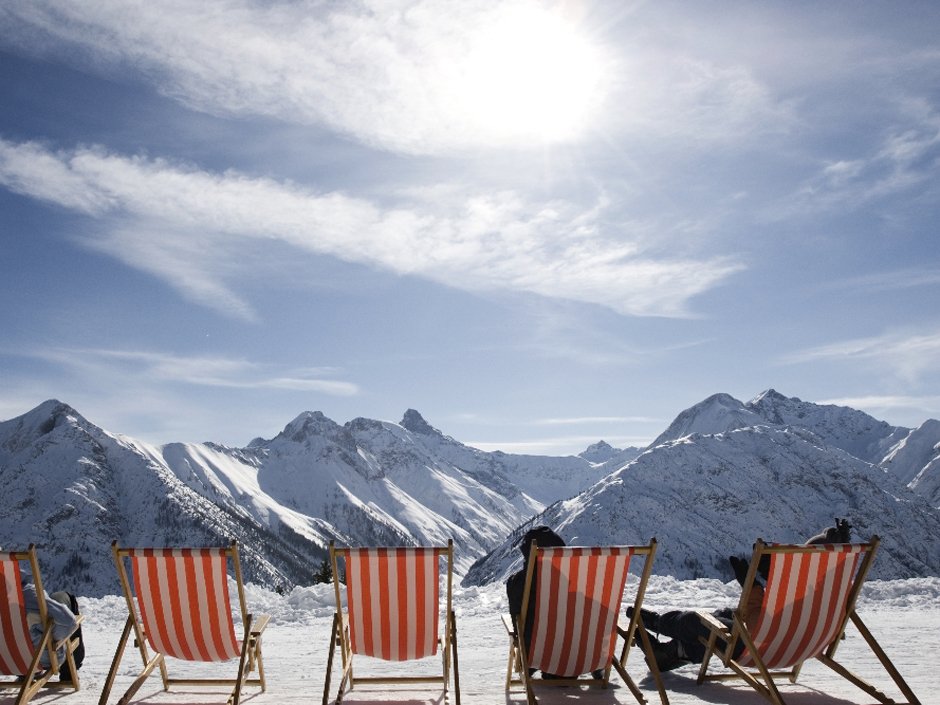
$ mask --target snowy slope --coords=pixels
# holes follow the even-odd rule
[[[235,508],[221,507],[192,491],[164,466],[147,460],[122,440],[95,427],[68,405],[53,400],[46,402],[24,416],[0,424],[0,483],[4,487],[0,516],[0,545],[20,548],[34,542],[42,550],[44,570],[51,584],[81,584],[85,595],[114,592],[114,569],[108,547],[113,540],[140,545],[207,544],[220,545],[232,537],[244,545],[243,562],[248,577],[269,584],[300,578],[300,569],[307,559],[285,547],[260,552],[257,547],[275,543],[275,538],[249,520],[246,513]]]
[[[680,413],[665,431],[652,442],[651,448],[695,433],[704,434],[714,434],[767,423],[765,418],[728,394],[717,393]]]
[[[284,595],[249,585],[247,603],[252,612],[272,615],[264,636],[264,664],[268,691],[248,686],[243,691],[243,701],[259,705],[304,705],[321,700],[327,666],[329,636],[335,604],[331,585],[301,586]],[[935,648],[940,646],[940,578],[890,582],[868,581],[857,606],[860,615],[922,704],[931,703],[936,686]],[[507,608],[502,584],[483,588],[457,589],[453,598],[457,619],[461,702],[465,705],[525,705],[525,691],[516,688],[507,694],[504,689],[507,643],[499,617]],[[61,702],[70,705],[97,705],[127,613],[123,598],[109,596],[98,599],[79,599],[86,619],[83,628],[88,648],[78,692],[64,691],[59,695],[39,695],[34,702]],[[781,682],[782,695],[790,704],[870,705],[875,699],[821,664],[813,660],[804,666],[796,683]],[[738,587],[713,580],[680,581],[654,576],[647,589],[645,605],[656,611],[680,606],[713,609],[732,604],[739,593]],[[717,703],[728,705],[757,705],[765,701],[748,687],[722,683],[696,684],[697,665],[688,665],[663,675],[670,705]],[[445,699],[438,685],[398,686],[359,684],[344,696],[343,703],[415,705],[454,702],[453,692]],[[156,671],[143,685],[133,701],[155,705],[201,705],[224,702],[228,693],[225,687],[175,686],[166,693]],[[612,675],[609,689],[539,688],[536,693],[542,705],[570,705],[577,702],[611,705],[636,705],[637,701],[617,674]],[[837,650],[840,662],[899,701],[900,692],[870,653],[852,625]],[[395,675],[426,675],[440,668],[439,657],[409,662],[378,662],[357,656],[357,674],[368,675],[382,669]],[[640,651],[634,647],[629,652],[627,669],[650,704],[660,702]],[[234,663],[184,664],[169,658],[170,674],[190,673],[194,677],[217,677],[231,674]],[[130,646],[124,658],[109,701],[114,703],[140,670],[140,657]],[[335,698],[340,666],[335,661],[329,703]],[[15,691],[7,690],[0,698],[0,703],[12,705]]]
[[[682,412],[670,426],[652,443],[651,447],[696,433],[713,434],[759,425],[800,428],[815,435],[820,443],[839,448],[864,461],[880,465],[889,470],[912,489],[928,499],[936,508],[940,505],[940,421],[928,420],[917,429],[892,426],[865,413],[848,407],[816,404],[785,396],[770,388],[747,403],[743,403],[727,394],[716,394]]]
[[[912,488],[924,496],[935,506],[940,507],[940,452],[940,421],[930,419],[917,428],[912,430],[893,447],[880,463],[903,481],[911,484]]]
[[[654,447],[575,498],[556,503],[531,521],[553,527],[570,544],[642,543],[655,536],[660,544],[653,572],[685,578],[708,577],[731,578],[727,556],[748,553],[755,538],[786,542],[801,542],[833,522],[834,517],[847,517],[854,528],[855,539],[880,534],[883,546],[873,572],[884,579],[940,574],[940,513],[884,470],[862,461],[837,448],[820,444],[817,436],[803,430],[764,425],[709,435],[695,434]],[[470,569],[463,584],[474,585],[502,579],[518,568],[522,555],[512,546],[520,531]]]
[[[322,560],[329,540],[357,544],[438,544],[454,538],[460,571],[500,542],[514,527],[558,498],[573,496],[607,472],[582,458],[546,458],[487,453],[462,445],[431,427],[416,411],[408,410],[401,425],[359,418],[341,426],[318,412],[304,412],[272,440],[256,439],[248,448],[234,449],[208,443],[171,443],[158,447],[101,430],[63,403],[51,400],[22,416],[0,424],[0,479],[11,488],[0,508],[0,545],[24,545],[33,541],[45,548],[52,575],[71,575],[87,583],[89,595],[110,589],[113,569],[107,547],[114,538],[125,544],[218,544],[235,537],[243,546],[248,574],[272,586],[306,582]]]
[[[362,418],[340,425],[318,412],[303,412],[272,440],[258,439],[240,450],[212,444],[172,443],[157,447],[99,429],[65,404],[51,400],[22,416],[0,424],[0,480],[8,488],[0,505],[0,546],[40,544],[53,576],[83,581],[86,595],[113,590],[108,544],[116,538],[125,544],[218,544],[234,537],[242,544],[248,576],[264,585],[288,587],[309,582],[330,539],[361,545],[456,542],[459,573],[492,552],[467,578],[472,583],[503,578],[519,555],[513,544],[532,520],[559,527],[570,542],[644,541],[654,534],[662,541],[656,571],[683,576],[726,576],[727,554],[744,552],[756,536],[781,540],[799,540],[829,524],[835,515],[849,517],[861,537],[876,531],[884,537],[884,550],[875,572],[888,578],[939,574],[940,469],[935,438],[939,425],[932,421],[913,431],[892,427],[854,410],[799,401],[769,390],[746,404],[718,394],[684,412],[646,452],[597,443],[579,456],[549,457],[490,453],[471,448],[438,431],[410,409],[399,424]],[[933,507],[910,492],[920,492]]]

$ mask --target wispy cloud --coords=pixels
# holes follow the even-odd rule
[[[868,292],[900,290],[921,287],[931,287],[940,286],[940,271],[934,268],[919,267],[880,272],[855,277],[851,277],[822,284],[819,288],[826,290],[855,290]]]
[[[189,357],[146,351],[51,348],[33,352],[33,356],[92,374],[94,379],[128,375],[138,380],[152,383],[174,383],[206,387],[220,387],[242,389],[260,389],[314,392],[337,396],[354,396],[360,391],[355,383],[333,379],[341,371],[330,368],[314,368],[295,370],[280,370],[271,365],[224,357]]]
[[[570,425],[625,424],[628,423],[661,423],[662,419],[656,419],[651,417],[635,416],[589,416],[587,417],[547,418],[534,421],[535,425],[549,426]]]
[[[803,363],[821,361],[860,361],[874,364],[886,372],[892,373],[907,382],[914,382],[926,373],[940,370],[940,332],[932,332],[924,334],[915,334],[896,332],[889,332],[880,336],[847,340],[796,352],[783,357],[783,361],[789,363]]]
[[[519,51],[511,58],[526,59],[537,46],[526,45],[533,33],[550,32],[563,21],[552,8],[525,0],[500,3],[478,0],[455,3],[436,0],[390,0],[386,2],[321,3],[310,0],[275,4],[233,0],[223,3],[160,2],[100,2],[79,6],[42,0],[6,3],[1,14],[6,42],[18,41],[30,51],[66,55],[94,69],[133,67],[165,94],[193,108],[215,114],[262,116],[293,123],[319,124],[373,146],[413,153],[526,144],[539,134],[530,124],[496,123],[500,98],[504,110],[530,87],[523,82],[512,95],[493,87],[500,80],[479,59],[500,51],[499,32],[508,23],[523,23],[513,40]],[[546,57],[561,67],[587,50],[580,41],[561,42],[556,39]],[[599,79],[597,75],[571,77],[580,88]],[[485,102],[494,102],[491,116],[476,109]]]
[[[833,160],[823,163],[816,174],[803,183],[793,198],[793,210],[798,211],[854,207],[920,187],[935,185],[937,165],[940,161],[940,115],[929,105],[919,100],[906,100],[898,109],[894,124],[887,127],[881,141],[854,159]]]
[[[581,435],[573,436],[555,437],[533,440],[503,441],[467,441],[466,444],[478,449],[491,452],[498,451],[515,454],[548,455],[575,455],[587,449],[587,447],[601,440],[601,435]],[[653,437],[629,436],[604,436],[604,440],[616,448],[636,447],[643,448],[653,441]]]
[[[484,148],[527,148],[545,138],[544,127],[583,102],[577,112],[586,122],[606,115],[616,119],[593,128],[676,135],[697,140],[740,140],[743,134],[776,130],[790,122],[790,113],[746,66],[709,61],[682,47],[663,45],[658,32],[638,33],[629,46],[606,47],[601,40],[607,28],[590,26],[598,17],[572,3],[539,3],[528,0],[462,0],[388,0],[384,2],[325,3],[305,1],[273,5],[239,0],[210,4],[171,0],[160,2],[98,2],[72,5],[45,0],[5,2],[0,17],[3,40],[27,51],[67,58],[95,70],[135,70],[164,94],[192,108],[214,114],[261,116],[292,123],[319,124],[366,144],[396,151],[433,154]],[[605,101],[626,100],[630,110],[604,111]],[[579,132],[562,128],[555,137],[574,139]],[[605,87],[622,95],[605,97]],[[632,10],[620,8],[617,14],[629,15]]]
[[[910,409],[926,413],[937,413],[940,408],[940,396],[887,395],[867,395],[863,396],[845,397],[821,400],[815,403],[836,405],[881,412],[896,410],[906,410]]]
[[[230,315],[251,318],[254,311],[230,284],[249,263],[239,257],[249,243],[277,241],[308,252],[424,278],[469,291],[521,291],[605,306],[624,315],[684,316],[689,299],[713,287],[742,267],[729,258],[685,259],[647,254],[626,233],[605,230],[603,201],[586,208],[564,200],[533,202],[514,192],[483,194],[437,188],[402,195],[398,207],[385,207],[337,192],[323,193],[264,178],[253,178],[234,172],[214,173],[164,161],[114,155],[96,147],[56,153],[33,143],[14,143],[0,139],[0,182],[16,192],[88,214],[97,219],[95,233],[86,244],[164,280],[188,298]]]

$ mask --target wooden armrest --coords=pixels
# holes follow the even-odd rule
[[[266,614],[260,614],[252,619],[251,628],[251,634],[254,636],[259,636],[267,626],[270,620],[270,615]]]
[[[511,615],[507,614],[502,614],[501,617],[505,628],[509,636],[515,636],[516,632],[515,627],[512,620]]]
[[[712,615],[712,614],[704,612],[698,612],[698,615],[703,625],[711,631],[717,633],[726,639],[730,637],[730,631],[727,626]]]

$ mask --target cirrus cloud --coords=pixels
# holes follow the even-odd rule
[[[216,173],[162,160],[118,155],[97,147],[55,152],[35,143],[16,143],[0,139],[0,182],[12,191],[93,217],[96,227],[83,243],[164,280],[187,298],[228,315],[251,320],[255,315],[250,304],[234,290],[239,273],[252,265],[241,255],[251,243],[278,242],[297,250],[421,278],[468,291],[518,291],[604,306],[624,315],[686,316],[688,299],[713,287],[741,268],[741,264],[723,256],[698,259],[653,254],[604,220],[609,205],[602,199],[586,208],[566,200],[534,201],[512,191],[479,194],[456,188],[415,189],[399,196],[399,203],[389,207],[339,192],[324,193],[268,178],[256,178],[232,171]]]

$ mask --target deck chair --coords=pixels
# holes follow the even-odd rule
[[[646,699],[625,668],[630,647],[636,643],[644,653],[663,705],[669,704],[653,654],[650,638],[639,616],[656,549],[656,542],[653,538],[648,545],[597,547],[540,547],[532,541],[520,614],[502,616],[510,644],[506,680],[507,693],[514,685],[523,684],[529,705],[538,703],[533,687],[536,681],[529,672],[537,670],[557,677],[538,679],[540,685],[608,687],[612,667],[619,674],[639,703],[646,703]],[[631,589],[634,606],[627,626],[618,623],[631,560],[634,556],[643,557],[644,563],[636,587]],[[519,636],[527,633],[526,617],[530,600],[536,600],[529,647],[525,649]],[[615,656],[617,636],[623,637],[623,645],[619,658]]]
[[[21,705],[27,702],[42,688],[68,688],[77,691],[80,686],[74,655],[78,640],[74,637],[83,616],[77,615],[76,631],[57,641],[53,640],[54,623],[48,613],[35,546],[30,544],[27,551],[0,552],[0,676],[14,676],[14,680],[0,680],[0,689],[15,688],[19,691],[15,703]],[[29,564],[36,590],[39,610],[38,617],[27,612],[21,581],[21,561]],[[62,665],[57,653],[61,648],[72,675],[71,682],[50,681],[51,677],[58,674]],[[42,636],[38,644],[34,645],[30,636],[30,621],[37,618],[43,627]]]
[[[133,631],[144,667],[119,701],[120,705],[127,704],[155,669],[159,668],[165,691],[174,685],[233,686],[228,704],[238,705],[243,685],[257,685],[266,690],[261,648],[261,636],[269,620],[268,614],[253,617],[247,611],[237,546],[234,541],[226,548],[119,548],[117,541],[112,544],[113,555],[128,608],[129,614],[98,704],[106,705],[129,637]],[[167,657],[192,662],[217,662],[238,660],[237,671],[227,678],[171,678],[168,673]],[[243,629],[242,637],[236,636],[231,609],[227,567],[232,560]],[[133,581],[128,577],[127,562],[131,565]],[[256,668],[257,677],[249,677]]]
[[[775,705],[786,705],[774,679],[786,678],[795,683],[804,662],[815,658],[885,705],[896,702],[835,660],[836,651],[850,620],[911,705],[919,705],[919,701],[855,611],[856,600],[879,545],[877,535],[865,544],[776,545],[757,540],[743,587],[739,607],[733,611],[733,623],[731,628],[706,613],[700,616],[710,632],[709,639],[701,639],[707,650],[698,677],[699,684],[707,680],[742,679]],[[759,611],[745,622],[746,607],[754,590],[763,590],[763,598],[758,594],[752,604],[760,603]],[[708,673],[709,659],[715,655],[732,673]],[[766,573],[766,585],[761,587],[758,566],[762,563],[770,568]]]
[[[340,648],[342,673],[335,703],[341,703],[344,693],[356,684],[405,684],[440,683],[447,696],[452,663],[455,701],[460,704],[456,622],[452,604],[453,540],[445,547],[400,547],[366,548],[337,547],[330,543],[330,558],[333,573],[336,605],[331,636],[323,698],[324,705],[328,704],[332,669],[336,647]],[[353,656],[364,656],[395,662],[429,658],[437,654],[439,648],[442,665],[441,674],[402,676],[377,675],[354,677]],[[442,632],[440,616],[440,560],[446,556],[446,602]],[[340,558],[344,559],[346,611],[342,609]]]

